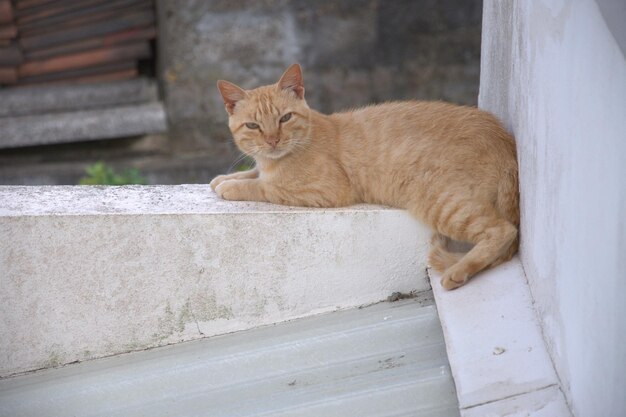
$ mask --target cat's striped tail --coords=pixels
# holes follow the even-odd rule
[[[431,242],[431,249],[428,260],[428,264],[437,271],[442,273],[447,269],[458,262],[466,253],[464,252],[453,252],[448,249],[448,238],[438,233],[434,233]],[[516,237],[507,250],[493,262],[488,267],[492,267],[496,266],[511,259],[518,250],[519,242],[519,237]]]
[[[498,185],[498,190],[495,208],[500,216],[515,226],[519,231],[520,219],[518,179],[518,172],[516,167],[502,175],[501,179]],[[434,233],[431,242],[431,250],[429,256],[429,265],[441,273],[459,261],[464,257],[465,253],[457,252],[453,252],[448,249],[449,238],[439,233]],[[506,250],[487,267],[492,267],[498,265],[511,259],[518,249],[519,245],[519,233]]]
[[[428,260],[429,265],[437,271],[441,273],[451,266],[458,262],[466,253],[450,252],[447,247],[448,245],[448,238],[439,233],[434,233],[431,239],[431,249]]]

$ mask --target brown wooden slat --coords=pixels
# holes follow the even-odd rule
[[[66,85],[77,84],[104,82],[124,80],[134,78],[138,76],[138,71],[135,67],[131,69],[123,70],[91,76],[77,77],[64,80],[53,81],[42,83],[38,83],[38,85],[49,85],[62,84]],[[19,81],[17,85],[29,85],[27,84],[20,84]]]
[[[29,77],[19,78],[18,82],[20,85],[49,83],[68,82],[74,79],[82,79],[87,77],[98,76],[104,74],[123,72],[136,71],[136,61],[125,61],[123,62],[119,62],[86,68],[55,73],[45,74]]]
[[[95,2],[100,2],[104,0],[59,0],[26,9],[18,9],[15,11],[16,21],[28,22],[33,20],[55,15],[67,11],[74,10],[92,5]]]
[[[16,83],[17,79],[17,72],[16,68],[8,67],[0,67],[0,84],[12,84]]]
[[[142,5],[146,8],[153,6],[153,2],[149,0],[99,0],[99,2],[93,5],[75,10],[71,10],[67,12],[31,21],[25,22],[18,20],[17,24],[21,33],[30,32],[37,28],[48,27],[52,25],[61,23],[64,25],[70,21],[78,20],[78,18],[86,18],[92,15],[113,10],[118,10],[126,8],[139,8],[138,5]]]
[[[4,47],[0,47],[0,66],[16,66],[22,63],[23,57],[21,51],[15,42],[8,46]]]
[[[80,9],[34,21],[25,23],[17,22],[17,24],[20,34],[25,34],[46,28],[54,27],[56,25],[61,24],[65,26],[72,22],[79,24],[82,22],[88,22],[96,20],[93,15],[107,16],[103,13],[116,11],[123,14],[136,10],[154,8],[154,1],[150,0],[111,0],[106,2],[96,4],[92,6]]]
[[[18,67],[18,74],[20,78],[23,77],[63,71],[82,68],[131,59],[140,59],[150,57],[150,48],[148,42],[142,42],[133,44],[108,47],[81,53],[51,58],[46,60],[27,62]]]
[[[13,24],[10,24],[6,25],[0,25],[0,39],[6,40],[15,38],[17,35],[17,27]]]
[[[0,0],[0,24],[7,24],[13,22],[14,15],[13,10],[12,4],[11,4],[10,0]]]
[[[111,0],[76,0],[71,2],[65,3],[64,2],[52,4],[37,11],[28,13],[27,11],[19,12],[16,21],[18,26],[26,25],[32,23],[60,16],[73,16],[88,13],[92,10],[98,11],[100,7],[105,7],[110,3],[114,2]],[[115,0],[116,3],[122,1],[126,3],[126,5],[132,4],[133,0]]]
[[[120,16],[115,19],[94,23],[90,25],[67,29],[62,29],[56,32],[43,35],[38,35],[27,37],[22,37],[19,41],[21,48],[26,51],[41,49],[68,42],[75,41],[89,37],[104,35],[136,27],[147,26],[155,22],[154,10],[147,11]]]
[[[153,39],[156,37],[156,27],[136,28],[107,35],[78,41],[49,48],[24,53],[25,60],[31,61],[34,60],[39,60],[55,56],[66,55],[93,49],[134,42]]]
[[[57,16],[52,18],[38,21],[31,24],[23,26],[18,24],[18,29],[21,37],[27,37],[55,32],[62,28],[65,30],[81,26],[85,26],[96,22],[108,20],[113,20],[125,15],[132,13],[151,10],[153,6],[152,0],[139,0],[129,6],[120,6],[106,10],[97,11],[85,15],[81,15],[73,17],[66,15]],[[128,1],[122,0],[126,3]]]
[[[58,0],[19,0],[15,1],[15,8],[18,10],[32,8],[48,4],[49,3],[56,3],[60,1]]]
[[[122,61],[84,68],[54,73],[43,74],[27,77],[22,77],[18,80],[21,82],[28,82],[32,83],[37,82],[43,82],[67,79],[77,77],[82,77],[117,71],[126,70],[133,68],[136,68],[136,63],[133,59],[129,61]]]

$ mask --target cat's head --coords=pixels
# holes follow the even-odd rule
[[[298,64],[291,65],[277,83],[250,90],[244,90],[232,83],[221,80],[216,84],[223,98],[229,117],[229,127],[233,135],[235,143],[243,152],[256,158],[261,157],[277,160],[296,150],[305,147],[309,140],[309,114],[310,110],[304,98],[304,89],[301,69]]]

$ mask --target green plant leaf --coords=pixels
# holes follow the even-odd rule
[[[103,162],[99,161],[94,164],[87,167],[86,170],[86,175],[79,180],[79,185],[121,185],[140,184],[145,185],[147,182],[138,169],[130,169],[126,170],[121,173],[117,173]]]

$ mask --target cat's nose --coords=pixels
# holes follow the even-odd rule
[[[280,140],[278,137],[266,137],[265,139],[266,143],[267,143],[274,148],[276,147]]]

